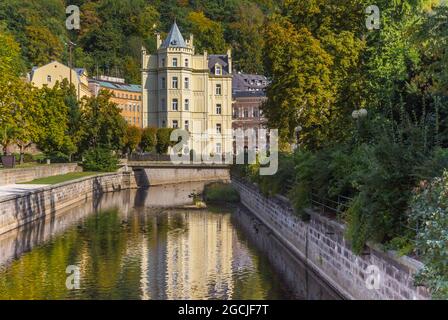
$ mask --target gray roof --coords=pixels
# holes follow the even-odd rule
[[[234,72],[233,77],[233,92],[242,91],[264,91],[269,83],[268,78],[262,75],[240,73],[236,74]]]
[[[222,67],[222,75],[226,75],[230,74],[229,65],[229,57],[226,55],[215,55],[211,54],[213,55],[208,55],[208,66],[211,73],[214,74],[215,72],[215,68],[216,64],[220,64]]]
[[[174,47],[179,48],[187,48],[186,42],[185,41],[178,27],[176,22],[175,21],[167,37],[162,44],[161,47],[162,48]]]

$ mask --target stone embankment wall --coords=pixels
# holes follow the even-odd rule
[[[133,172],[122,172],[118,173],[104,174],[92,177],[88,177],[52,186],[48,186],[25,194],[7,196],[0,198],[0,234],[10,231],[38,219],[51,217],[59,210],[64,209],[81,201],[92,198],[99,194],[104,193],[129,189],[138,188]]]
[[[386,253],[369,246],[361,256],[356,256],[352,251],[350,245],[344,237],[344,225],[310,211],[310,222],[304,222],[294,214],[292,208],[287,200],[281,197],[268,198],[262,195],[255,185],[236,179],[232,179],[232,183],[241,195],[241,203],[259,219],[293,252],[341,295],[348,299],[369,299],[392,300],[427,299],[431,298],[425,287],[414,287],[414,275],[423,264],[408,257],[399,257],[391,253]]]
[[[175,184],[189,182],[202,182],[225,181],[230,181],[230,171],[228,167],[224,166],[221,167],[215,166],[206,167],[202,166],[176,166],[169,165],[165,166],[158,166],[147,168],[134,169],[137,177],[139,186],[153,186]]]
[[[73,164],[59,164],[43,165],[27,168],[8,169],[4,169],[0,170],[0,186],[4,185],[22,183],[45,177],[67,174],[67,173],[78,172],[83,170],[75,163]]]

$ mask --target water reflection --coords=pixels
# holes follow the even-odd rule
[[[201,183],[155,187],[148,190],[128,191],[103,195],[97,199],[80,203],[74,208],[61,212],[47,220],[37,221],[25,227],[0,236],[0,299],[291,299],[332,299],[338,296],[311,274],[274,239],[267,228],[263,228],[253,216],[241,208],[232,213],[227,210],[217,212],[177,209],[173,207],[192,203],[188,196],[193,192],[200,192],[205,186]],[[66,288],[66,268],[70,265],[79,266],[81,274],[81,289],[72,291]]]
[[[87,201],[49,221],[38,221],[24,228],[0,236],[0,299],[280,299],[289,297],[280,278],[269,266],[267,259],[248,243],[242,234],[237,232],[232,222],[232,216],[229,212],[219,213],[170,209],[163,207],[191,201],[188,196],[197,186],[179,186],[163,187],[141,192],[129,191],[105,195],[97,201]],[[69,291],[65,286],[67,275],[65,271],[68,265],[79,266],[81,273],[81,290]]]

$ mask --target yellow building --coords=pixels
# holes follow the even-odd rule
[[[77,97],[79,100],[85,97],[90,97],[91,95],[89,87],[87,71],[85,69],[79,68],[72,69],[65,65],[56,61],[50,63],[40,67],[34,67],[29,75],[29,80],[34,86],[41,88],[45,85],[52,89],[58,81],[61,82],[66,79],[75,86]]]
[[[100,77],[89,80],[89,86],[91,91],[94,96],[97,96],[100,90],[109,90],[112,94],[110,101],[116,103],[121,110],[121,114],[128,124],[142,128],[143,128],[143,114],[141,86],[133,84],[126,84],[124,79],[114,77],[100,76]]]
[[[230,133],[232,126],[232,58],[230,49],[226,54],[210,55],[206,52],[196,55],[192,34],[186,42],[175,22],[167,38],[163,42],[159,34],[157,38],[157,51],[153,54],[148,54],[143,48],[142,56],[143,120],[144,126],[181,128],[189,131],[191,136],[189,147],[194,149],[196,153],[208,153],[221,154],[232,152],[232,137]],[[205,131],[209,133],[208,137],[202,136]]]

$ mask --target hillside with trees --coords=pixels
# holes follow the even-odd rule
[[[118,0],[43,0],[39,1],[25,0],[9,0],[0,2],[0,28],[9,31],[20,44],[24,71],[36,65],[42,65],[56,59],[68,64],[68,49],[66,43],[70,40],[77,44],[74,54],[75,66],[84,67],[93,75],[97,73],[123,77],[128,81],[134,83],[140,83],[141,45],[151,51],[155,50],[155,33],[159,32],[164,36],[175,19],[186,36],[191,32],[195,34],[197,53],[207,49],[210,53],[225,53],[228,47],[233,47],[236,66],[239,70],[254,73],[263,73],[263,43],[262,28],[266,15],[274,11],[277,1],[269,0],[222,0],[218,1],[206,0]],[[65,28],[65,8],[69,5],[79,5],[81,12],[81,29],[69,31]]]

